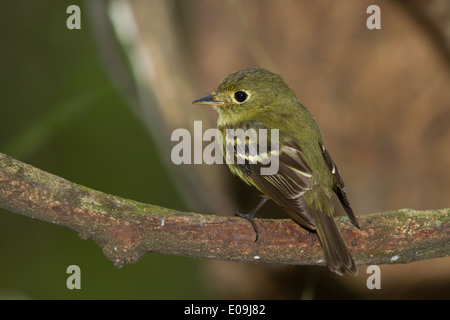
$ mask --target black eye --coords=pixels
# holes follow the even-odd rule
[[[239,91],[235,92],[234,96],[235,100],[239,102],[243,102],[247,99],[248,95],[246,92],[242,91]]]

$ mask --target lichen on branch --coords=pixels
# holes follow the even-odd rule
[[[14,159],[0,152],[0,207],[13,212],[66,227],[75,231],[84,239],[92,238],[102,249],[106,257],[118,267],[139,260],[146,252],[154,252],[163,254],[234,261],[299,265],[324,265],[323,253],[318,240],[291,220],[281,219],[254,219],[259,227],[259,239],[254,243],[254,231],[248,221],[238,218],[184,212],[143,203],[100,192],[74,183]],[[411,208],[359,216],[360,230],[353,227],[347,217],[336,218],[339,228],[352,253],[357,265],[407,263],[418,260],[450,256],[450,209],[416,211]]]

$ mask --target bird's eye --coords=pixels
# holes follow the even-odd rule
[[[239,91],[235,92],[234,96],[235,100],[239,102],[243,102],[248,98],[248,94],[246,92],[242,91]]]

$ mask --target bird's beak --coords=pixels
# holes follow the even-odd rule
[[[216,106],[221,106],[225,104],[225,102],[216,100],[216,97],[212,95],[211,95],[198,99],[194,101],[193,100],[193,104],[205,105]]]

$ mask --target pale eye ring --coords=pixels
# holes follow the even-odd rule
[[[234,95],[234,98],[236,101],[241,103],[247,100],[248,96],[248,94],[246,92],[242,91],[236,91]]]

